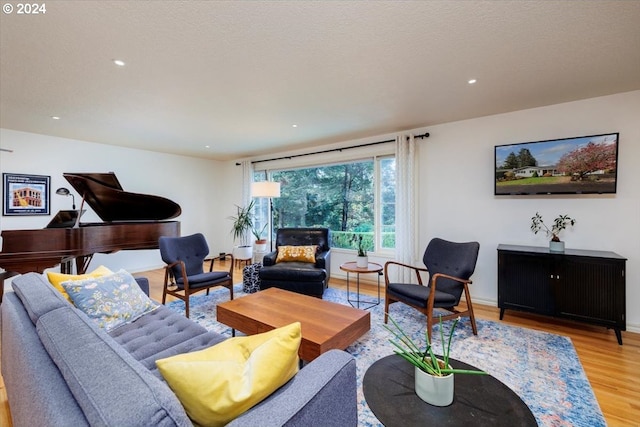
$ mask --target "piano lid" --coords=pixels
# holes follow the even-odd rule
[[[165,197],[128,192],[124,191],[113,171],[108,173],[64,173],[63,175],[67,180],[103,221],[109,222],[124,221],[157,221],[175,218],[181,214],[181,206]]]

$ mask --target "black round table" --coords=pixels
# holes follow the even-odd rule
[[[401,426],[435,425],[440,426],[489,426],[493,427],[504,426],[538,426],[535,418],[529,408],[511,389],[495,378],[489,375],[478,375],[456,374],[454,380],[454,399],[451,405],[444,407],[433,406],[421,400],[414,392],[414,366],[397,355],[391,355],[377,361],[368,368],[363,379],[363,391],[367,404],[375,415],[386,427]],[[449,359],[453,368],[478,370],[475,367],[453,359]]]

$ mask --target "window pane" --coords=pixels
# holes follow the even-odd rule
[[[395,247],[395,159],[390,157],[377,160],[381,184],[375,185],[374,159],[342,164],[324,165],[302,169],[271,171],[269,180],[281,183],[281,197],[273,199],[273,223],[274,231],[283,227],[326,227],[331,230],[332,238],[331,247],[356,250],[358,237],[362,235],[364,246],[368,252],[377,249],[391,249]],[[268,221],[268,199],[256,199],[256,225],[260,226]],[[255,173],[254,180],[259,181],[265,180],[265,171]],[[376,209],[374,200],[380,200],[380,206]],[[380,193],[376,199],[374,192],[376,188]]]
[[[315,167],[302,169],[272,172],[273,180],[281,183],[281,197],[274,200],[274,211],[275,228],[286,227],[329,227],[332,232],[332,247],[355,249],[357,235],[361,234],[365,236],[365,243],[368,250],[373,250],[374,212],[373,160],[359,162]]]

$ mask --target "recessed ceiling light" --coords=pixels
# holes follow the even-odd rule
[[[209,149],[211,147],[209,145],[205,145],[205,148]]]
[[[51,119],[56,120],[60,120],[60,117],[58,116],[51,116]]]
[[[478,81],[475,79],[470,79],[469,81],[468,79],[468,84],[474,84]]]
[[[120,66],[125,66],[125,62],[121,60],[117,59],[114,59],[113,62],[115,65]]]
[[[297,124],[293,124],[292,127],[295,128],[299,126]]]

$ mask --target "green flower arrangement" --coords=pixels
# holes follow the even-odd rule
[[[556,242],[560,242],[559,233],[563,230],[570,226],[575,225],[576,221],[567,215],[560,215],[554,219],[553,225],[549,229],[544,223],[541,215],[537,211],[536,214],[531,218],[532,222],[530,228],[533,233],[536,234],[543,228],[549,238],[550,235],[552,241]]]
[[[435,376],[445,376],[451,374],[467,374],[486,375],[486,372],[478,370],[455,369],[449,368],[449,356],[452,338],[456,327],[460,319],[459,317],[455,320],[448,337],[448,340],[445,348],[445,338],[442,326],[442,321],[441,317],[439,318],[441,343],[444,353],[442,359],[439,359],[434,352],[426,330],[425,335],[427,346],[425,351],[421,351],[418,346],[389,315],[390,320],[393,325],[393,329],[386,324],[382,325],[394,336],[396,340],[390,339],[390,343],[395,347],[394,352],[425,373]]]

